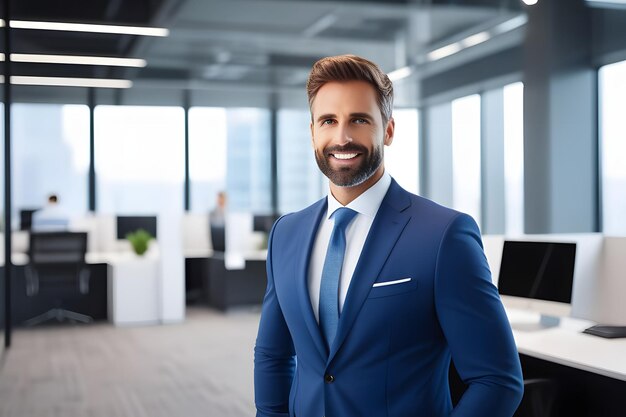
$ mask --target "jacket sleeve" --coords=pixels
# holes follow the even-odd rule
[[[450,416],[459,417],[509,417],[513,415],[521,400],[523,393],[523,382],[519,357],[508,320],[497,291],[491,280],[491,275],[483,249],[478,227],[470,216],[459,213],[449,224],[442,239],[437,257],[435,285],[435,301],[437,313],[455,365],[461,378],[469,386]]]
[[[267,270],[267,289],[265,294],[257,338],[254,353],[254,386],[257,417],[287,417],[289,413],[289,396],[295,369],[295,352],[291,336],[282,313],[276,293],[274,282],[272,263],[272,240],[280,218],[275,224],[268,239]]]

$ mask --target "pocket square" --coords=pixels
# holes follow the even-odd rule
[[[406,278],[390,281],[378,282],[373,284],[373,287],[380,287],[394,285],[410,282],[413,279],[409,277],[410,278]]]

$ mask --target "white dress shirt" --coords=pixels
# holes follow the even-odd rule
[[[358,213],[348,226],[346,230],[346,250],[339,285],[339,312],[341,312],[344,304],[352,277],[371,226],[386,193],[391,183],[391,177],[386,171],[379,181],[346,206]],[[345,207],[336,200],[329,189],[327,198],[328,202],[327,212],[320,222],[309,265],[308,288],[312,307],[317,321],[319,322],[319,307],[320,289],[322,272],[327,250],[334,224],[333,214],[338,208]]]
[[[68,229],[69,223],[69,217],[63,208],[56,203],[48,203],[44,208],[36,211],[32,214],[31,229],[34,231],[63,231]]]

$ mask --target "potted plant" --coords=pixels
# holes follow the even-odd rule
[[[149,243],[153,238],[150,233],[143,229],[139,229],[135,231],[127,234],[126,238],[130,243],[132,247],[136,254],[141,256],[144,255],[148,248]]]

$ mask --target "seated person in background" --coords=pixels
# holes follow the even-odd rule
[[[48,202],[44,208],[33,213],[32,224],[32,231],[60,231],[67,230],[69,223],[69,218],[63,209],[59,204],[59,200],[56,194],[52,194],[48,196]]]
[[[225,252],[225,227],[226,205],[226,193],[223,191],[219,191],[217,195],[216,206],[209,214],[210,233],[213,250],[219,252]]]
[[[209,218],[210,224],[216,226],[225,226],[226,202],[226,194],[223,190],[217,193],[216,200],[216,205],[214,209],[210,211]]]

